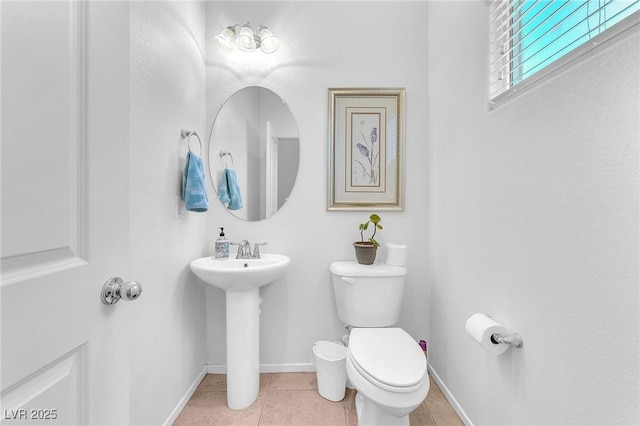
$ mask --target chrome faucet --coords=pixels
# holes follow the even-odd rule
[[[251,252],[251,248],[250,244],[248,240],[244,240],[240,243],[230,243],[233,245],[238,245],[239,247],[237,252],[236,259],[261,259],[259,248],[259,246],[265,245],[268,243],[256,243],[254,246],[253,253]]]
[[[251,249],[250,244],[247,240],[243,240],[240,244],[234,243],[232,244],[236,245],[240,245],[237,252],[236,259],[247,259],[251,258]]]

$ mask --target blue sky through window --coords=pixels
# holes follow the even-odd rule
[[[640,1],[632,0],[512,0],[511,5],[515,22],[512,22],[515,34],[512,43],[512,79],[514,85],[520,82],[599,34],[603,31],[640,9]]]

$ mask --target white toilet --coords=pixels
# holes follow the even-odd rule
[[[406,276],[406,267],[383,264],[361,265],[355,262],[341,261],[330,265],[338,315],[346,325],[353,327],[349,336],[346,364],[348,378],[357,391],[356,407],[359,426],[396,425],[409,425],[409,413],[418,407],[426,397],[429,389],[429,381],[425,356],[417,342],[401,328],[393,328],[399,319]]]

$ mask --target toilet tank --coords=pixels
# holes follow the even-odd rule
[[[387,327],[395,325],[399,319],[402,305],[404,288],[407,272],[406,267],[393,266],[385,264],[362,265],[352,261],[337,261],[330,265],[335,300],[339,318],[348,325],[356,327]]]

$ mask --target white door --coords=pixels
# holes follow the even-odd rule
[[[3,1],[0,5],[1,32],[2,124],[2,252],[1,321],[1,397],[0,420],[1,424],[110,424],[125,425],[129,423],[129,312],[135,308],[135,300],[106,306],[99,295],[104,282],[114,275],[130,281],[128,274],[129,66],[129,5],[124,2],[82,2],[70,1]]]
[[[266,123],[266,195],[266,204],[265,209],[267,218],[270,217],[276,213],[278,209],[278,137],[273,125],[269,120]]]

